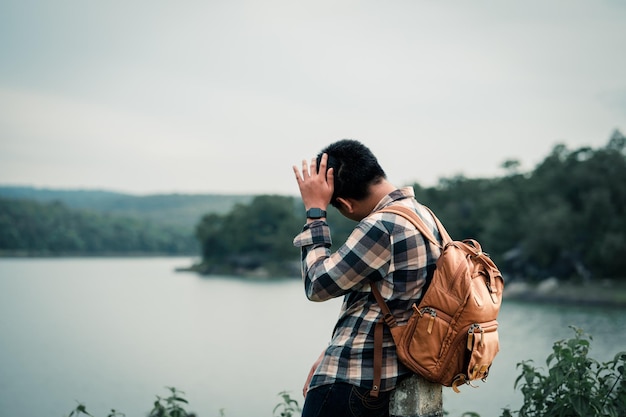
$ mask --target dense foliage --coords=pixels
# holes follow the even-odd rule
[[[509,274],[538,279],[554,276],[565,279],[575,277],[587,280],[595,278],[626,278],[626,199],[626,159],[625,152],[626,138],[617,131],[605,147],[598,149],[582,148],[571,151],[562,145],[557,145],[549,156],[529,174],[522,174],[512,171],[503,178],[474,180],[461,178],[443,181],[438,188],[422,189],[416,186],[417,197],[432,207],[447,226],[452,236],[458,238],[474,236],[479,239],[496,260]]]
[[[505,165],[512,168],[507,176],[493,179],[476,179],[456,178],[443,180],[438,187],[424,189],[415,184],[417,198],[435,211],[455,239],[475,237],[507,273],[508,280],[516,276],[538,279],[554,276],[564,279],[576,278],[586,280],[605,278],[626,279],[626,200],[626,138],[616,131],[606,146],[595,150],[586,147],[571,151],[562,145],[555,146],[551,154],[529,174],[516,173],[514,160]]]
[[[70,209],[60,202],[43,203],[27,200],[12,200],[0,198],[0,253],[9,254],[46,255],[108,255],[131,254],[161,254],[176,255],[197,253],[197,243],[190,234],[171,226],[163,226],[135,219]]]
[[[276,274],[292,273],[300,267],[294,264],[298,258],[298,252],[292,243],[294,232],[300,229],[303,223],[301,216],[296,215],[296,201],[293,197],[262,195],[254,198],[250,204],[237,204],[229,213],[222,215],[212,213],[205,215],[196,228],[196,236],[201,243],[203,262],[199,269],[205,273],[229,273],[245,271],[253,271],[262,268]]]

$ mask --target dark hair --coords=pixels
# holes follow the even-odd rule
[[[387,177],[383,169],[382,169],[373,153],[364,145],[358,141],[349,139],[344,139],[329,145],[318,154],[317,159],[318,166],[323,153],[328,153],[328,168],[333,168],[334,172],[334,192],[330,202],[334,207],[338,207],[337,197],[350,198],[361,200],[367,197],[369,193],[369,186],[378,182]]]

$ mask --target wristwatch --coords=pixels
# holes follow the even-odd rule
[[[327,212],[326,211],[319,208],[311,208],[306,211],[306,214],[307,218],[312,219],[316,219],[325,218],[327,214]]]

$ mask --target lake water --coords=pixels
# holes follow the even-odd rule
[[[301,388],[310,366],[327,342],[340,306],[340,299],[318,304],[307,301],[299,280],[282,280],[262,283],[222,277],[202,277],[189,273],[175,273],[175,267],[189,266],[194,260],[186,258],[66,258],[62,259],[0,259],[0,417],[65,416],[81,401],[95,417],[105,416],[113,408],[131,417],[146,415],[158,395],[167,396],[166,386],[173,386],[185,392],[189,407],[201,417],[219,416],[222,408],[226,417],[269,417],[280,399],[278,393],[285,390],[301,403]],[[607,360],[620,350],[626,350],[626,310],[520,304],[505,301],[500,316],[501,351],[494,364],[488,382],[475,389],[465,386],[461,395],[444,388],[444,407],[453,417],[472,409],[484,417],[499,416],[501,407],[520,407],[521,394],[513,390],[517,363],[528,358],[543,366],[555,340],[572,337],[571,325],[582,328],[593,336],[591,358]]]

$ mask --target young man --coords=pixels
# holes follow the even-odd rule
[[[431,274],[440,251],[429,244],[408,220],[391,213],[378,213],[381,208],[391,205],[401,205],[413,208],[430,227],[434,235],[439,238],[439,233],[429,212],[416,201],[411,187],[398,189],[388,181],[376,158],[366,146],[355,140],[341,140],[326,147],[309,165],[303,160],[301,169],[293,167],[300,192],[307,214],[307,222],[303,230],[294,240],[294,245],[302,249],[302,274],[307,297],[312,301],[323,301],[336,297],[344,296],[343,304],[329,344],[311,370],[304,389],[305,399],[302,417],[388,416],[390,394],[400,379],[412,373],[398,361],[394,344],[389,329],[385,326],[380,386],[374,386],[374,327],[383,315],[371,291],[371,285],[377,285],[399,325],[404,325],[410,316],[411,306],[420,298],[427,276]],[[335,251],[331,251],[331,232],[326,220],[326,211],[329,204],[335,207],[344,216],[358,223],[346,242]]]

